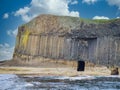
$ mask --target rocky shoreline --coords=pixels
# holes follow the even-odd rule
[[[21,62],[21,65],[19,61],[19,64],[13,60],[9,60],[11,61],[6,61],[0,62],[0,74],[14,74],[28,76],[75,76],[84,75],[99,76],[109,76],[111,73],[111,68],[109,68],[105,66],[100,65],[96,65],[92,63],[86,62],[85,65],[86,63],[85,71],[79,71],[78,73],[77,68],[77,62],[73,61],[69,61],[59,60],[60,61],[52,60],[46,60],[45,63],[43,59],[42,61],[37,64],[39,65],[33,65],[35,63],[30,62],[33,64],[31,65],[27,65],[28,63],[26,64]],[[120,73],[120,68],[119,71]]]
[[[79,72],[78,73],[77,68],[76,66],[66,65],[61,63],[61,64],[52,63],[48,64],[50,63],[44,63],[43,65],[35,67],[27,66],[10,66],[4,65],[2,66],[1,64],[0,69],[0,74],[14,74],[28,76],[75,76],[84,75],[99,76],[106,76],[110,75],[110,69],[106,68],[108,67],[102,66],[89,66],[89,65],[85,67],[85,71]]]

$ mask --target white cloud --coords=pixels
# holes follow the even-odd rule
[[[4,47],[9,48],[10,46],[7,42],[6,44],[5,42]]]
[[[52,14],[59,15],[70,16],[74,16],[79,17],[79,12],[75,11],[69,11],[69,5],[72,4],[76,4],[78,3],[77,0],[32,0],[29,6],[29,7],[20,8],[19,10],[15,12],[15,16],[21,16],[23,21],[27,22],[31,20],[33,18],[40,14]]]
[[[82,3],[93,4],[99,0],[82,0]]]
[[[0,44],[0,48],[4,47],[3,46],[3,44]]]
[[[5,44],[0,44],[0,48],[6,47],[4,48],[9,48],[11,46],[7,43],[3,43]]]
[[[3,43],[5,44],[0,44],[0,61],[4,60],[8,60],[12,59],[14,48],[15,47],[9,47],[11,46],[7,43]]]
[[[72,5],[77,4],[79,3],[77,2],[79,1],[75,0],[70,2]]]
[[[15,30],[8,30],[7,33],[9,36],[13,36],[16,37],[18,31],[17,27]]]
[[[29,12],[30,8],[28,7],[23,7],[25,8],[20,8],[17,12],[16,10],[15,16],[22,16],[22,20],[26,21],[26,22],[30,20],[30,19],[27,14]]]
[[[107,1],[109,5],[114,5],[118,7],[120,10],[120,0],[105,0]]]
[[[9,16],[8,12],[7,14],[6,12],[3,16],[3,19],[7,19]]]
[[[115,17],[118,19],[120,19],[120,17]]]
[[[16,10],[15,16],[24,15],[28,12],[29,12],[30,8],[26,7],[22,8],[20,8],[17,12]]]
[[[93,19],[104,19],[109,20],[109,18],[104,16],[94,16]]]

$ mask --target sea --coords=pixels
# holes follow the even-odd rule
[[[25,76],[10,74],[0,74],[0,90],[120,90],[120,76],[87,76],[89,75],[83,76],[68,77],[66,76]]]

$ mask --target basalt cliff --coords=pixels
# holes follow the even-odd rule
[[[16,39],[16,44],[14,52],[13,59],[20,62],[27,63],[31,62],[31,64],[39,64],[39,62],[43,59],[51,59],[61,61],[59,60],[78,61],[86,61],[98,64],[109,66],[120,66],[120,19],[110,20],[91,20],[83,19],[76,17],[63,16],[47,15],[40,15],[29,22],[19,27],[18,32]]]

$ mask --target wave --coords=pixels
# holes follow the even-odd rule
[[[108,76],[96,76],[99,77],[103,77],[106,78],[104,77],[109,78],[120,78],[120,75],[110,75]]]
[[[46,80],[51,79],[64,80],[68,80],[72,81],[79,80],[90,80],[102,78],[120,78],[120,76],[115,75],[105,76],[92,76],[86,75],[84,76],[76,76],[70,77],[72,76],[68,77],[70,76],[39,76],[35,77],[31,76],[27,76],[30,78],[37,78]]]
[[[66,79],[71,81],[78,80],[89,80],[96,79],[96,77],[92,76],[77,76],[73,77],[58,77],[53,79],[67,80]]]
[[[3,80],[12,79],[13,78],[17,78],[17,75],[11,74],[0,74],[0,81]]]
[[[9,74],[0,74],[0,90],[36,90],[34,89],[38,90],[40,90],[38,89],[43,90],[43,89],[48,90],[49,87],[50,89],[51,90],[59,90],[60,87],[61,89],[62,90],[70,90],[68,89],[73,90],[120,90],[120,76],[90,76],[89,75],[83,76],[74,76],[70,77],[66,76],[40,76],[36,77],[32,76],[28,77],[27,76],[25,77]]]

